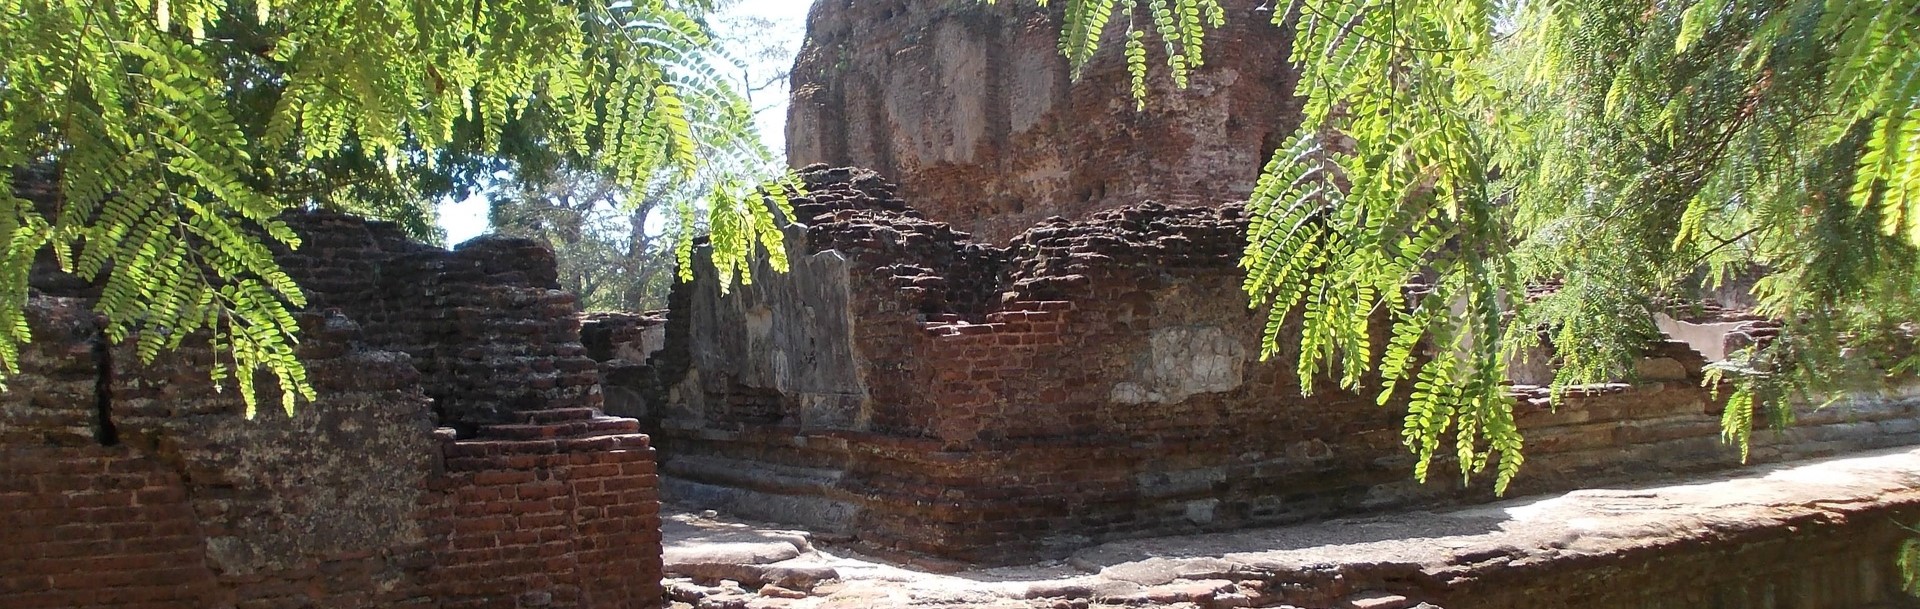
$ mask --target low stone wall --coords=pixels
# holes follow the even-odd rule
[[[310,292],[298,351],[320,396],[291,416],[279,412],[274,389],[265,388],[260,418],[246,421],[234,390],[217,391],[205,375],[214,355],[194,345],[144,366],[128,348],[104,346],[83,284],[36,280],[36,286],[75,297],[36,294],[28,307],[35,336],[0,399],[0,521],[0,607],[528,607],[625,608],[661,605],[658,500],[653,448],[634,420],[601,415],[597,371],[580,343],[572,298],[547,285],[539,252],[515,242],[483,242],[454,253],[413,244],[388,226],[317,213],[290,219],[308,244],[282,262]]]
[[[663,349],[648,360],[661,402],[651,405],[670,489],[692,500],[760,517],[846,532],[877,548],[991,562],[1044,556],[1106,539],[1203,531],[1324,518],[1332,515],[1493,499],[1486,485],[1462,489],[1442,462],[1430,484],[1415,484],[1400,435],[1402,409],[1323,385],[1313,396],[1301,396],[1290,351],[1259,361],[1260,312],[1246,308],[1238,269],[1240,209],[1139,206],[1097,214],[1088,222],[1048,221],[1001,248],[984,246],[908,208],[871,173],[810,169],[810,197],[796,202],[791,274],[767,274],[723,299],[706,276],[677,294]],[[1596,387],[1577,392],[1555,411],[1537,393],[1524,396],[1520,419],[1528,438],[1528,462],[1513,490],[1532,492],[1738,466],[1738,453],[1720,442],[1717,405],[1699,385],[1700,356],[1672,343],[1648,356],[1644,385]],[[1758,461],[1920,441],[1920,399],[1905,394],[1868,397],[1802,419],[1802,427],[1781,434],[1759,433]]]
[[[1813,514],[1765,522],[1708,539],[1676,539],[1671,543],[1588,560],[1546,561],[1539,565],[1492,565],[1448,589],[1446,609],[1525,609],[1547,606],[1593,608],[1693,609],[1701,607],[1732,609],[1770,609],[1781,607],[1820,609],[1909,608],[1920,604],[1899,590],[1898,548],[1914,536],[1903,524],[1920,520],[1920,507],[1890,503],[1866,506],[1845,515]]]

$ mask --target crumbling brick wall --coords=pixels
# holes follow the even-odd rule
[[[906,196],[931,216],[977,234],[982,242],[1002,243],[1044,218],[1057,215],[1074,219],[1147,199],[1194,205],[1245,198],[1267,158],[1299,123],[1301,100],[1293,94],[1298,75],[1290,65],[1291,31],[1271,24],[1273,10],[1285,10],[1286,3],[1226,0],[1227,27],[1208,33],[1205,66],[1195,72],[1190,89],[1175,92],[1156,59],[1152,98],[1143,111],[1135,107],[1115,27],[1104,49],[1076,80],[1058,48],[1062,5],[1041,8],[1030,2],[979,3],[936,0],[816,3],[808,22],[808,37],[794,68],[787,134],[789,160],[797,167],[815,163],[867,166],[900,183]],[[1141,26],[1152,23],[1143,6],[1134,18]]]
[[[290,418],[272,409],[256,421],[243,420],[235,392],[214,393],[204,373],[211,354],[190,350],[145,367],[128,348],[99,348],[97,328],[84,300],[40,297],[29,303],[36,339],[22,355],[22,369],[0,396],[0,486],[9,527],[0,532],[0,565],[6,565],[8,585],[0,588],[0,605],[15,607],[127,606],[269,607],[328,601],[338,606],[398,606],[424,595],[423,578],[434,551],[421,516],[437,450],[430,411],[404,356],[346,348],[356,327],[342,319],[309,313],[301,318],[308,337],[300,349],[324,398]]]
[[[595,365],[580,344],[572,298],[552,288],[550,255],[521,241],[484,241],[453,253],[409,242],[392,227],[328,214],[291,216],[307,245],[282,262],[310,293],[299,350],[321,397],[289,417],[269,406],[257,421],[244,420],[234,391],[217,392],[205,376],[213,354],[191,347],[145,366],[126,348],[102,346],[83,283],[36,277],[36,287],[74,297],[35,294],[29,310],[36,334],[0,402],[0,515],[10,526],[0,532],[0,607],[33,607],[648,607],[661,605],[658,505],[652,448],[634,420],[601,415]]]
[[[368,328],[366,342],[409,354],[423,375],[423,384],[443,424],[469,436],[478,426],[516,421],[521,412],[541,409],[598,407],[595,365],[580,343],[575,297],[559,289],[555,259],[547,248],[531,240],[483,237],[450,252],[413,241],[391,227],[338,214],[313,213],[290,216],[287,220],[307,241],[300,249],[279,255],[283,267],[309,294],[310,309],[346,311]]]
[[[1430,484],[1416,484],[1401,439],[1402,408],[1322,384],[1312,396],[1301,395],[1290,348],[1267,363],[1258,358],[1263,312],[1247,307],[1237,266],[1243,220],[1240,207],[1180,208],[1148,204],[1101,212],[1084,221],[1048,220],[1001,248],[978,243],[904,205],[890,186],[869,171],[808,169],[809,196],[795,202],[791,275],[764,274],[723,299],[709,275],[679,289],[663,348],[648,360],[663,388],[655,436],[665,449],[669,492],[753,515],[841,530],[879,548],[993,562],[1044,555],[1103,539],[1212,530],[1320,518],[1347,513],[1492,499],[1487,487],[1462,488],[1444,461]],[[1699,386],[1700,356],[1680,344],[1649,352],[1641,385],[1592,386],[1551,410],[1539,390],[1525,390],[1519,417],[1528,438],[1528,461],[1514,492],[1546,491],[1737,466],[1738,452],[1720,443],[1717,403]],[[1920,400],[1905,394],[1865,397],[1808,418],[1788,433],[1758,433],[1758,461],[1920,441]]]
[[[633,419],[603,416],[597,366],[582,344],[574,296],[558,289],[553,253],[533,241],[484,237],[450,252],[413,243],[390,226],[333,214],[315,213],[290,218],[308,242],[301,250],[281,255],[283,267],[311,292],[311,307],[366,318],[372,344],[405,352],[421,374],[423,391],[433,400],[438,424],[457,433],[440,447],[445,469],[431,483],[440,501],[426,515],[447,543],[436,556],[435,596],[447,606],[495,606],[509,599],[523,606],[588,607],[648,607],[661,602],[657,481],[653,468],[653,450]]]
[[[488,429],[480,438],[452,441],[443,446],[446,470],[432,485],[442,499],[426,515],[446,541],[434,558],[433,589],[444,607],[564,607],[601,608],[656,607],[663,602],[658,492],[652,450],[633,419],[602,417],[592,410],[553,410],[528,414],[529,423]]]
[[[582,316],[581,339],[590,357],[597,362],[602,383],[604,408],[609,413],[637,419],[653,428],[658,418],[648,405],[665,401],[664,394],[658,394],[658,383],[654,382],[655,369],[645,365],[649,358],[664,346],[667,320],[665,310],[646,313],[595,313]]]

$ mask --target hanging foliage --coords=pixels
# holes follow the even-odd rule
[[[1328,375],[1352,390],[1377,373],[1382,403],[1404,398],[1409,408],[1404,435],[1423,479],[1446,439],[1467,477],[1493,464],[1502,491],[1521,465],[1521,440],[1502,381],[1513,358],[1546,339],[1559,357],[1555,389],[1631,376],[1633,359],[1658,335],[1652,320],[1663,299],[1752,274],[1759,312],[1787,323],[1785,335],[1713,367],[1710,380],[1732,382],[1726,437],[1745,448],[1758,409],[1784,423],[1794,404],[1917,367],[1914,325],[1920,309],[1920,0],[1531,0],[1295,0],[1272,14],[1273,25],[1293,24],[1301,93],[1307,97],[1303,126],[1266,166],[1250,201],[1246,291],[1269,315],[1266,356],[1274,355],[1289,321],[1299,319],[1301,389]],[[1066,55],[1082,64],[1116,11],[1131,15],[1133,3],[1067,2]],[[1201,38],[1169,38],[1169,52],[1198,58]],[[1390,316],[1390,333],[1376,337],[1370,320]]]
[[[8,247],[0,268],[0,367],[15,370],[19,345],[31,339],[23,314],[29,269],[39,251],[52,251],[63,269],[104,286],[97,306],[114,341],[133,340],[146,361],[189,340],[208,340],[221,356],[210,370],[217,384],[235,380],[252,414],[257,374],[272,378],[286,410],[314,393],[294,352],[296,326],[290,311],[304,305],[302,291],[276,264],[267,245],[299,246],[298,236],[275,218],[290,208],[314,205],[411,218],[416,233],[430,232],[434,196],[469,189],[506,167],[564,163],[600,172],[637,191],[653,180],[688,178],[714,167],[755,170],[771,165],[743,100],[715,70],[717,58],[703,20],[712,0],[418,2],[407,0],[260,0],[245,3],[207,0],[0,0],[0,129],[0,167],[53,171],[59,196],[50,209],[16,196],[13,179],[0,180],[0,231]],[[729,262],[758,246],[781,253],[770,215],[732,204],[715,207],[713,242]],[[758,201],[758,180],[742,174],[720,184],[719,201]],[[702,212],[683,206],[676,220],[692,227]],[[742,265],[722,268],[730,279]]]

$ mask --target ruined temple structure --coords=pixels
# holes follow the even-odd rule
[[[307,291],[312,306],[300,313],[300,349],[320,397],[288,417],[267,394],[258,420],[245,420],[234,391],[216,392],[206,376],[213,354],[193,346],[145,366],[129,347],[106,346],[83,285],[46,272],[26,309],[35,334],[0,400],[0,607],[11,609],[91,607],[234,608],[642,608],[662,605],[658,502],[653,450],[633,419],[603,416],[597,367],[581,343],[573,297],[556,289],[552,254],[532,242],[487,238],[452,252],[411,242],[391,226],[316,212],[287,218],[307,243],[298,253],[282,253],[281,263]]]
[[[1260,0],[1222,0],[1228,25],[1208,35],[1205,66],[1194,74],[1189,90],[1174,91],[1164,74],[1154,74],[1155,92],[1145,111],[1136,111],[1120,54],[1101,53],[1076,81],[1065,58],[1057,51],[1061,2],[1043,10],[1034,3],[933,0],[817,1],[809,18],[809,36],[794,68],[787,137],[789,161],[796,167],[817,163],[869,167],[901,185],[902,196],[927,213],[989,243],[1002,243],[1049,216],[1083,219],[1092,213],[1153,199],[1167,204],[1208,205],[1245,198],[1267,157],[1299,123],[1300,99],[1293,94],[1297,75],[1286,60],[1291,50],[1289,31],[1269,25],[1277,3]],[[1150,28],[1151,19],[1143,12],[1135,18]]]
[[[598,348],[611,412],[639,419],[662,449],[663,490],[689,503],[849,536],[870,552],[995,564],[1050,558],[1110,540],[1222,530],[1490,501],[1492,490],[1444,475],[1416,484],[1400,434],[1402,409],[1325,384],[1303,396],[1288,338],[1271,362],[1259,359],[1262,312],[1247,308],[1240,268],[1244,200],[1272,149],[1300,123],[1288,29],[1271,26],[1273,3],[1225,0],[1229,25],[1209,37],[1208,61],[1185,92],[1160,83],[1146,110],[1136,112],[1119,53],[1102,53],[1076,81],[1057,49],[1060,14],[1030,4],[893,0],[881,2],[816,1],[795,70],[788,128],[789,162],[802,170],[810,194],[795,200],[788,275],[766,275],[724,297],[710,275],[676,288],[667,317],[601,318],[590,333],[627,346]],[[1741,457],[1720,438],[1721,403],[1702,384],[1704,366],[1730,349],[1777,332],[1766,321],[1681,307],[1660,321],[1673,339],[1646,352],[1634,381],[1580,388],[1555,409],[1539,383],[1552,377],[1542,358],[1514,371],[1528,462],[1511,490],[1524,495],[1738,468]],[[1920,443],[1920,385],[1850,396],[1784,430],[1757,433],[1753,461],[1780,461]]]
[[[809,167],[803,174],[811,194],[793,202],[800,224],[789,230],[791,273],[767,274],[723,297],[709,275],[677,289],[669,317],[599,321],[651,353],[645,361],[609,356],[602,366],[623,370],[608,411],[639,418],[663,450],[664,490],[688,503],[854,537],[868,551],[996,564],[1051,557],[1107,540],[1222,530],[1494,500],[1485,482],[1469,488],[1443,472],[1418,485],[1400,437],[1402,409],[1329,386],[1301,396],[1290,353],[1259,361],[1262,313],[1247,307],[1237,266],[1244,220],[1240,206],[1170,207],[1149,203],[1100,212],[1083,221],[1048,219],[1001,247],[982,244],[904,203],[894,186],[871,171]],[[1691,343],[1675,340],[1646,353],[1637,382],[1580,388],[1554,410],[1544,389],[1517,386],[1528,460],[1512,491],[1523,494],[1650,480],[1738,467],[1740,454],[1720,440],[1720,405],[1701,384],[1706,357]],[[1803,416],[1792,430],[1757,432],[1754,461],[1769,462],[1920,443],[1920,391],[1851,396],[1839,405]],[[1711,334],[1720,343],[1769,333],[1763,322],[1746,319],[1738,332]]]
[[[1055,50],[1056,17],[1020,2],[821,0],[796,69],[790,140],[795,163],[866,164],[878,171],[809,164],[785,234],[791,269],[723,292],[709,264],[673,291],[668,312],[579,315],[575,298],[557,289],[553,254],[529,241],[483,237],[450,252],[410,241],[389,225],[318,212],[287,217],[306,245],[278,259],[309,295],[299,349],[321,397],[290,415],[270,408],[249,422],[238,397],[206,380],[213,354],[190,346],[150,365],[104,339],[84,281],[37,272],[26,311],[34,332],[0,405],[0,609],[75,607],[642,609],[666,604],[661,494],[693,510],[672,522],[715,525],[721,513],[802,526],[879,561],[996,569],[956,586],[896,569],[861,568],[865,576],[924,588],[890,596],[816,563],[775,567],[694,560],[676,600],[704,607],[1171,607],[1484,608],[1856,609],[1900,597],[1892,556],[1920,516],[1920,448],[1856,456],[1859,451],[1920,445],[1920,384],[1848,395],[1782,429],[1756,432],[1753,461],[1841,460],[1748,470],[1720,437],[1721,402],[1702,383],[1705,364],[1779,332],[1770,321],[1739,313],[1737,299],[1678,304],[1659,322],[1671,339],[1646,350],[1631,381],[1575,388],[1556,409],[1538,384],[1552,369],[1525,365],[1513,373],[1527,460],[1512,492],[1565,494],[1499,505],[1485,482],[1464,486],[1443,459],[1429,484],[1415,483],[1400,431],[1404,408],[1324,383],[1303,395],[1289,335],[1272,361],[1260,360],[1263,311],[1248,308],[1242,289],[1243,200],[1268,152],[1298,121],[1284,30],[1265,26],[1271,3],[1224,0],[1232,25],[1210,39],[1210,61],[1187,91],[1160,91],[1145,113],[1135,113],[1114,57],[1099,59],[1075,82]],[[1016,586],[1000,566],[1042,560],[1040,581]],[[796,562],[811,542],[785,532],[770,536]],[[1665,481],[1666,487],[1591,490]],[[744,525],[708,539],[740,539]]]

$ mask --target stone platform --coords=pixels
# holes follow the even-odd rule
[[[1920,522],[1920,449],[1900,449],[1750,469],[1656,486],[1572,491],[1443,512],[1414,512],[1221,534],[1153,538],[1110,543],[1078,551],[1066,560],[1004,568],[971,568],[956,563],[896,563],[845,550],[828,540],[684,511],[670,518],[665,539],[670,593],[678,606],[830,608],[934,607],[1075,608],[1108,606],[1494,609],[1528,607],[1763,608],[1845,609],[1917,606],[1899,592],[1894,554],[1902,541],[1917,536],[1899,525]]]

